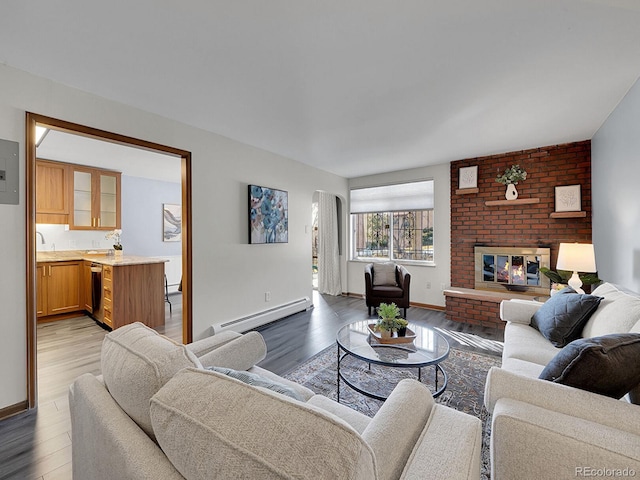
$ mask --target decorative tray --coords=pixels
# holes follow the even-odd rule
[[[406,330],[406,335],[403,337],[398,337],[396,332],[392,334],[395,336],[382,338],[380,332],[376,331],[375,324],[368,324],[368,328],[372,336],[375,337],[376,341],[382,344],[393,344],[412,343],[416,337],[415,332],[408,328]]]

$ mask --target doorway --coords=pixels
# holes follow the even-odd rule
[[[192,340],[192,322],[191,267],[192,263],[191,248],[191,158],[190,152],[172,147],[134,138],[28,112],[26,118],[26,207],[27,216],[26,220],[27,296],[27,368],[28,408],[37,407],[37,357],[36,272],[36,170],[36,127],[44,127],[48,129],[144,150],[174,157],[180,161],[181,190],[182,242],[182,341],[189,344]]]

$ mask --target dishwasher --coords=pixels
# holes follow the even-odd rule
[[[102,301],[102,265],[93,262],[90,267],[91,273],[91,286],[92,308],[92,317],[99,322],[103,322]]]

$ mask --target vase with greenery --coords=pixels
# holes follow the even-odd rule
[[[515,164],[510,167],[506,169],[504,173],[496,178],[496,181],[504,185],[513,184],[518,184],[518,182],[526,180],[527,176],[527,172],[523,169],[517,164]]]
[[[496,178],[497,182],[507,186],[505,197],[508,200],[513,200],[517,199],[518,195],[517,189],[515,187],[518,183],[518,182],[526,180],[528,173],[517,164],[515,164],[506,169],[504,173]]]
[[[378,313],[379,317],[376,326],[382,337],[391,337],[394,331],[396,331],[401,328],[405,328],[405,333],[407,323],[405,319],[400,318],[400,310],[395,303],[388,304],[384,303],[381,303],[378,308]]]

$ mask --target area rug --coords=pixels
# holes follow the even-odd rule
[[[490,479],[489,451],[490,417],[483,406],[484,386],[487,373],[491,367],[500,365],[501,361],[500,357],[451,347],[450,356],[441,364],[448,376],[447,390],[435,401],[439,403],[480,418],[483,423],[482,479]],[[337,346],[331,346],[283,376],[333,400],[337,400]],[[369,368],[368,364],[352,357],[346,357],[341,364],[341,372],[353,382],[367,390],[387,396],[401,378],[417,378],[416,369],[402,369],[373,365]],[[340,403],[371,417],[375,415],[383,402],[366,397],[356,392],[341,382],[340,387]],[[434,367],[424,367],[422,371],[422,382],[435,392]],[[440,387],[442,380],[441,373],[438,378]]]

